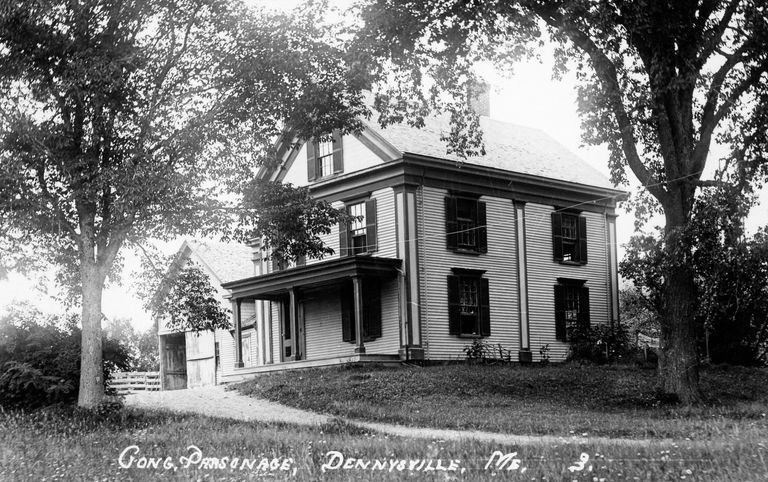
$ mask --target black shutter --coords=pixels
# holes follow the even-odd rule
[[[307,154],[307,163],[308,181],[312,181],[316,179],[316,166],[317,162],[316,157],[316,145],[314,139],[310,139],[306,142]]]
[[[587,263],[587,228],[586,217],[582,216],[578,216],[578,226],[579,248],[579,259],[578,261],[584,264]]]
[[[489,280],[485,278],[478,279],[479,289],[479,327],[480,331],[479,332],[481,336],[491,336],[491,329],[489,305]]]
[[[366,278],[363,282],[364,318],[364,334],[367,341],[375,338],[380,338],[382,335],[381,296],[381,286],[377,279]]]
[[[342,220],[339,224],[339,256],[342,257],[352,254],[352,250],[348,248],[349,242],[349,228],[347,223]]]
[[[590,313],[589,292],[589,288],[585,287],[581,287],[579,293],[579,305],[578,320],[580,327],[585,328],[589,328],[590,324]]]
[[[343,172],[343,161],[342,138],[339,131],[333,131],[333,173],[339,173]]]
[[[342,326],[343,338],[343,342],[355,342],[356,338],[354,314],[354,291],[351,282],[347,282],[342,286],[341,295]]]
[[[366,243],[367,245],[366,252],[373,252],[377,251],[377,221],[376,200],[372,199],[365,202],[366,229]]]
[[[457,276],[448,276],[448,296],[449,318],[449,334],[454,335],[461,335],[461,322],[460,307],[459,282],[460,278]]]
[[[553,212],[552,215],[552,234],[553,252],[553,256],[554,260],[559,261],[563,260],[562,231],[562,217],[561,213]]]
[[[273,254],[271,256],[271,262],[272,270],[270,271],[274,272],[278,271],[281,269],[280,262],[279,258]]]
[[[445,216],[446,236],[447,248],[454,250],[458,248],[457,217],[457,199],[453,197],[445,197]]]
[[[554,290],[555,300],[554,298],[555,316],[555,332],[556,340],[562,341],[566,341],[565,303],[565,286],[561,285],[555,285]]]
[[[306,265],[306,255],[302,255],[298,257],[296,261],[296,265],[297,267]]]
[[[487,230],[486,207],[486,203],[478,201],[477,204],[477,248],[480,253],[487,253]]]

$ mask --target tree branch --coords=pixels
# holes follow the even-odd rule
[[[644,186],[663,204],[667,197],[667,193],[656,178],[643,163],[638,154],[633,126],[622,100],[622,94],[615,65],[601,50],[588,35],[577,28],[568,24],[564,18],[550,6],[536,4],[531,7],[535,13],[551,26],[563,31],[573,43],[590,57],[596,72],[607,94],[611,108],[616,119],[622,141],[622,149],[633,172]]]

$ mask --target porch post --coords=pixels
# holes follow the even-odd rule
[[[242,368],[244,365],[242,355],[242,343],[241,320],[241,306],[242,300],[238,298],[232,303],[234,323],[233,322],[234,327],[235,357],[235,362],[234,364],[235,368]]]
[[[364,354],[365,352],[365,348],[363,340],[363,311],[362,288],[362,279],[358,276],[353,276],[354,306],[354,314],[356,333],[356,342],[355,353]]]
[[[295,288],[289,288],[289,321],[291,329],[291,346],[292,359],[297,360],[302,359],[299,352],[298,333],[298,322],[297,309],[298,311],[296,292]]]

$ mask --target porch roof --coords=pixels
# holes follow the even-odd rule
[[[357,276],[364,277],[391,278],[395,276],[402,263],[399,258],[388,258],[365,255],[343,257],[326,261],[229,282],[222,284],[222,287],[230,291],[232,299],[273,299],[285,294],[290,288],[310,288],[334,283]]]

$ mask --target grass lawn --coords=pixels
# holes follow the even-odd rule
[[[686,407],[661,403],[654,395],[655,371],[628,367],[567,365],[546,366],[480,366],[456,365],[420,367],[348,366],[266,374],[237,386],[240,392],[302,408],[348,418],[436,428],[471,429],[517,434],[581,435],[638,438],[665,438],[703,440],[714,438],[765,441],[768,436],[768,370],[737,367],[716,367],[704,369],[701,374],[701,385],[708,402],[700,407]]]
[[[338,421],[313,428],[231,421],[205,417],[123,409],[108,416],[101,416],[67,407],[56,407],[29,413],[0,411],[0,480],[224,480],[447,480],[486,480],[495,475],[502,480],[682,480],[731,481],[766,480],[768,449],[764,444],[734,441],[726,445],[689,447],[652,442],[649,446],[640,448],[617,445],[560,445],[502,446],[471,441],[414,440],[371,433]],[[506,462],[499,462],[498,456],[485,468],[495,451],[511,455]],[[202,458],[196,459],[190,445],[198,446]],[[439,466],[445,468],[455,467],[456,471],[427,470]],[[356,468],[336,468],[347,463]],[[326,471],[322,470],[324,464],[332,464]]]

